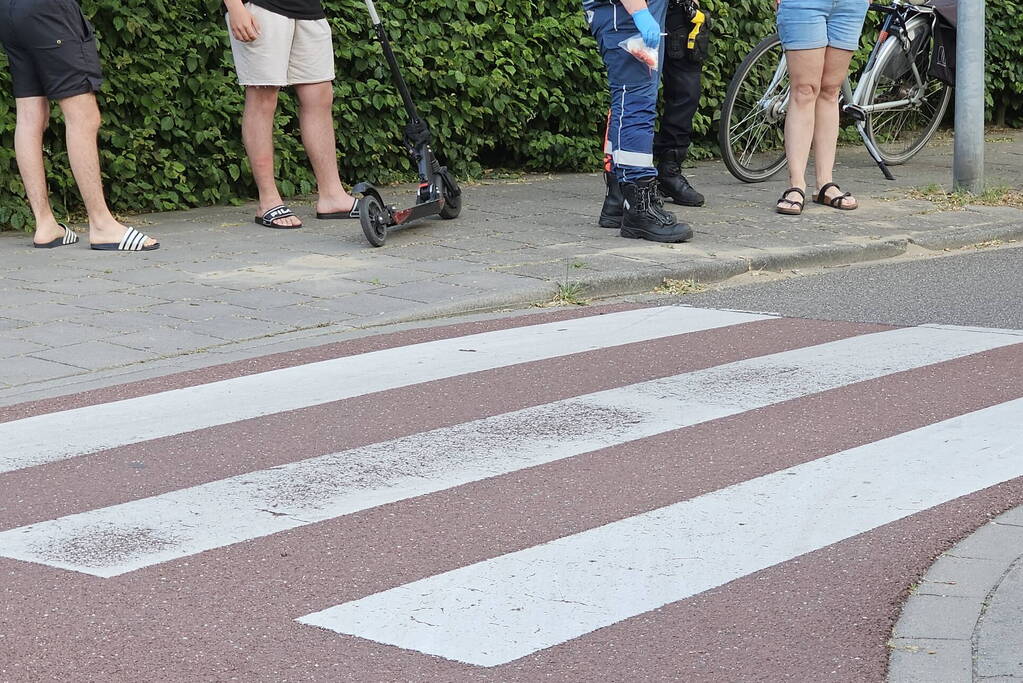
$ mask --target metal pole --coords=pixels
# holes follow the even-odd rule
[[[985,60],[985,0],[958,0],[955,108],[955,137],[953,171],[953,186],[955,190],[981,193],[984,189]]]

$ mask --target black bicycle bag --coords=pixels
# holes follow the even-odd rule
[[[947,1],[939,1],[934,2],[936,10],[936,18],[933,45],[929,75],[951,86],[955,87],[956,63],[956,5]]]

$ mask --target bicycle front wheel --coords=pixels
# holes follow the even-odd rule
[[[877,57],[864,103],[868,112],[865,131],[887,165],[903,164],[920,151],[935,134],[943,119],[951,98],[952,89],[928,74],[933,47],[933,34],[930,21],[923,17],[917,17],[907,22],[907,33],[910,43],[908,52],[896,36],[889,37]],[[883,107],[870,113],[870,106]]]
[[[789,97],[789,81],[785,56],[779,36],[774,33],[760,42],[741,63],[728,88],[722,107],[719,125],[719,141],[724,163],[733,176],[744,182],[751,183],[762,182],[777,173],[786,163],[784,148],[784,119]]]

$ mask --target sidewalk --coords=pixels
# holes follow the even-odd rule
[[[50,251],[32,250],[27,234],[0,233],[0,260],[4,265],[0,294],[0,405],[122,381],[320,343],[329,335],[356,333],[376,325],[550,300],[558,283],[581,282],[586,297],[650,291],[665,278],[719,281],[753,270],[794,269],[896,257],[914,249],[940,250],[989,241],[1023,239],[1023,210],[1004,207],[975,207],[961,212],[940,212],[929,202],[902,198],[906,188],[950,184],[951,146],[948,140],[932,144],[908,165],[894,169],[899,181],[886,182],[861,147],[844,148],[837,178],[857,194],[862,208],[852,214],[810,204],[803,217],[782,217],[771,211],[785,179],[748,186],[732,179],[719,162],[702,163],[687,174],[708,199],[707,208],[674,210],[697,231],[689,245],[664,245],[623,238],[595,225],[604,186],[598,173],[531,177],[518,181],[494,181],[465,187],[463,216],[453,221],[432,220],[390,236],[384,249],[370,248],[356,221],[316,221],[309,204],[294,205],[307,224],[301,231],[268,230],[252,224],[253,206],[212,208],[142,216],[130,222],[160,239],[164,248],[147,254],[115,254],[89,251],[84,244]],[[990,141],[987,151],[989,184],[1018,186],[1023,160],[1023,133]],[[388,187],[385,199],[402,204],[409,196]]]
[[[892,683],[958,683],[1023,681],[1023,506],[995,519],[939,557],[905,604],[889,645],[891,653],[888,681]]]

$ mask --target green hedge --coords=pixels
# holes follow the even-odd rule
[[[606,107],[603,70],[576,0],[420,0],[414,3],[379,2],[415,98],[437,135],[439,150],[460,176],[471,177],[495,167],[535,170],[576,170],[597,168],[600,153],[597,139]],[[242,92],[235,82],[223,17],[217,0],[83,0],[83,10],[96,26],[107,81],[100,98],[105,120],[101,136],[102,162],[112,206],[122,212],[164,210],[234,201],[254,194],[240,138]],[[336,113],[343,179],[385,182],[409,176],[412,169],[399,143],[404,120],[400,102],[391,85],[379,46],[371,38],[365,7],[360,0],[327,0],[325,4],[334,29],[338,72]],[[714,154],[714,116],[735,66],[758,40],[773,29],[773,3],[769,0],[705,0],[704,5],[717,16],[715,52],[705,68],[705,91],[695,125],[700,140],[693,151],[699,158]],[[990,96],[1004,105],[1003,119],[1018,125],[1023,114],[1023,31],[1014,18],[1021,7],[1017,0],[990,3]],[[14,110],[6,68],[0,80],[0,227],[24,229],[30,222],[13,153]],[[295,101],[285,94],[279,116],[278,157],[282,192],[287,195],[311,193],[314,181],[299,142]],[[48,133],[49,177],[56,210],[62,214],[77,210],[78,198],[68,166],[60,124]]]

